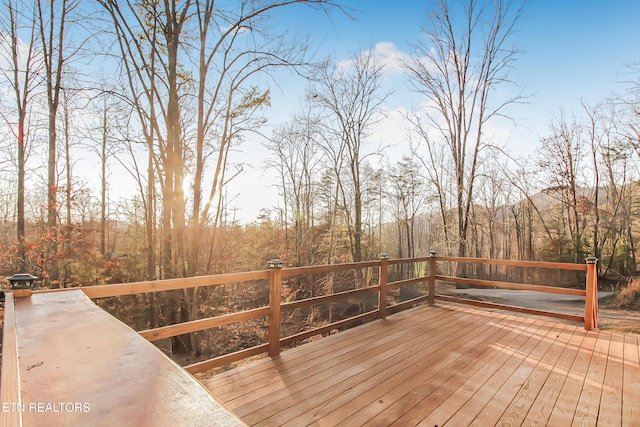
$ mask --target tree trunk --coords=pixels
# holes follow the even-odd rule
[[[17,266],[19,272],[26,272],[25,247],[25,160],[25,147],[26,141],[24,131],[25,122],[24,121],[24,113],[20,111],[18,126],[18,153],[17,164],[18,168],[17,197],[17,239],[18,243]]]
[[[54,281],[58,279],[58,262],[57,257],[58,247],[57,210],[57,185],[56,162],[57,158],[56,145],[56,124],[57,106],[50,104],[49,118],[48,155],[47,179],[48,195],[48,216],[47,227],[50,234],[51,244],[47,258],[48,258],[50,263],[49,272],[49,280]]]
[[[101,147],[101,152],[100,156],[101,164],[101,196],[100,229],[100,254],[107,260],[106,245],[106,238],[107,202],[106,198],[107,188],[107,145],[108,139],[107,110],[106,106],[103,112],[103,123]]]

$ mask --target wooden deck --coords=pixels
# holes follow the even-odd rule
[[[531,425],[640,426],[640,385],[639,336],[584,330],[583,325],[569,325],[440,303],[436,306],[423,306],[285,351],[275,358],[266,358],[202,381],[217,398],[249,425],[260,426],[345,425],[452,426]]]

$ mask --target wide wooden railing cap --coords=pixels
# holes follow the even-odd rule
[[[225,408],[193,377],[136,332],[98,307],[78,289],[62,293],[35,293],[29,297],[18,298],[8,295],[2,373],[2,409],[0,421],[2,426],[95,426],[99,425],[172,426],[242,426],[246,425]]]

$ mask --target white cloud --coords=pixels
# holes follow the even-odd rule
[[[378,42],[372,50],[373,56],[377,63],[383,66],[387,73],[403,73],[404,71],[402,63],[409,61],[409,56],[402,52],[391,42]]]
[[[402,64],[410,59],[408,55],[399,50],[392,42],[377,42],[373,49],[368,50],[361,52],[361,57],[371,55],[377,65],[383,67],[383,70],[386,75],[392,75],[404,73],[403,65]],[[352,65],[354,60],[353,58],[337,61],[336,66],[338,70],[348,70]]]
[[[387,107],[378,113],[375,124],[371,128],[367,140],[368,151],[373,152],[382,148],[384,156],[391,163],[401,160],[403,155],[410,155],[410,148],[408,136],[408,123],[406,120],[406,110],[404,107],[392,108]],[[382,161],[384,159],[378,158]]]

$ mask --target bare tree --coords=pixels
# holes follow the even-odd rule
[[[418,173],[419,168],[418,164],[414,158],[405,156],[402,160],[395,165],[391,170],[390,176],[391,180],[392,195],[396,203],[395,213],[398,230],[398,255],[401,257],[415,257],[415,227],[416,217],[420,211],[424,206],[428,193],[423,178]],[[406,247],[406,252],[401,249]]]
[[[502,207],[504,206],[508,192],[506,188],[506,183],[502,177],[497,173],[500,169],[497,165],[498,159],[492,156],[491,160],[485,164],[481,165],[481,179],[479,187],[479,194],[481,202],[477,208],[478,219],[482,226],[482,235],[487,237],[488,246],[484,240],[476,243],[476,251],[484,250],[479,256],[488,256],[490,258],[498,258],[498,234],[499,218],[502,213]],[[492,274],[493,266],[489,266],[489,274]]]
[[[589,108],[584,102],[583,107],[588,119],[587,126],[587,136],[591,153],[591,162],[593,169],[593,194],[592,198],[594,219],[592,229],[592,255],[600,259],[602,258],[600,243],[600,165],[598,156],[602,149],[602,144],[606,137],[608,130],[605,126],[603,130],[602,116],[598,112],[601,107],[597,106],[593,108]],[[598,267],[600,268],[602,264],[601,262]]]
[[[636,158],[640,139],[636,135],[636,102],[620,102],[616,99],[601,105],[595,116],[589,115],[590,119],[594,118],[597,124],[596,130],[590,133],[598,135],[598,170],[602,171],[601,178],[603,182],[601,188],[605,189],[602,200],[598,201],[598,223],[602,223],[603,227],[598,227],[598,240],[593,244],[598,250],[595,255],[603,261],[599,263],[602,274],[606,275],[612,269],[623,274],[632,274],[636,268],[635,241],[632,230],[633,216],[637,214],[634,199],[638,186],[635,178],[638,172]],[[637,95],[632,91],[630,95],[633,100]]]
[[[412,141],[411,151],[415,158],[418,159],[426,172],[430,186],[435,189],[438,210],[442,228],[445,252],[449,254],[453,238],[451,211],[453,204],[451,198],[453,181],[455,181],[450,169],[447,154],[447,148],[443,145],[438,145],[434,143],[430,143],[430,138],[428,134],[428,128],[421,117],[418,115],[410,115],[407,117],[410,124],[416,132],[420,142],[416,144]],[[426,155],[420,152],[422,142],[426,142]]]
[[[31,119],[31,106],[35,92],[40,81],[40,74],[42,67],[41,57],[37,53],[37,43],[36,10],[26,2],[5,0],[1,14],[0,46],[2,50],[0,56],[7,61],[0,61],[9,65],[0,70],[4,79],[10,86],[8,93],[12,93],[14,105],[11,112],[2,112],[2,118],[11,130],[12,137],[16,139],[17,197],[16,229],[18,251],[17,258],[17,268],[22,271],[25,267],[25,177],[26,163],[30,147],[30,140],[34,137],[29,131]],[[23,37],[23,33],[29,37]]]
[[[579,174],[585,157],[583,128],[575,120],[569,124],[562,116],[558,121],[551,124],[551,136],[542,139],[541,150],[538,163],[544,174],[543,181],[551,184],[545,190],[547,194],[557,198],[562,204],[560,215],[561,222],[558,226],[556,239],[565,240],[564,236],[567,231],[571,244],[570,253],[574,262],[579,262],[584,251],[584,243],[585,220],[582,212],[585,200],[584,189]],[[563,250],[561,243],[558,249]],[[566,217],[564,213],[565,208],[567,212]]]
[[[51,1],[44,4],[41,0],[37,0],[37,27],[44,67],[44,79],[48,118],[48,155],[47,172],[48,216],[48,231],[53,235],[51,248],[49,248],[51,263],[49,275],[52,280],[58,280],[58,268],[56,259],[58,248],[56,235],[57,231],[58,204],[57,197],[58,186],[57,175],[57,123],[58,111],[61,100],[63,73],[69,60],[78,51],[69,49],[67,39],[70,16],[79,4],[79,0],[71,0]]]
[[[484,131],[487,121],[503,114],[504,107],[519,100],[520,96],[494,100],[496,89],[508,81],[508,72],[518,53],[509,43],[522,13],[520,2],[507,0],[487,1],[468,0],[462,5],[450,6],[447,0],[435,0],[430,14],[431,27],[425,31],[430,41],[413,44],[418,56],[405,62],[414,89],[426,98],[428,104],[425,121],[413,121],[418,134],[434,136],[423,141],[428,145],[443,145],[447,147],[455,176],[458,256],[465,256],[478,164],[482,148],[488,144]],[[429,153],[436,152],[434,148],[430,146]]]
[[[75,106],[73,105],[74,91],[68,89],[64,89],[62,95],[62,100],[61,105],[62,109],[61,122],[63,132],[64,152],[64,168],[66,180],[65,191],[65,207],[66,213],[64,239],[64,250],[67,251],[71,248],[71,242],[73,237],[72,205],[73,172],[72,147],[73,122],[72,118]],[[66,280],[66,270],[65,275],[63,282]]]
[[[313,248],[316,244],[311,239],[311,234],[314,218],[313,212],[315,199],[314,195],[316,186],[315,181],[321,167],[322,156],[318,146],[318,142],[320,129],[319,124],[320,119],[308,112],[295,116],[289,123],[277,129],[267,146],[275,158],[267,163],[279,173],[282,184],[281,190],[286,214],[289,211],[294,227],[294,235],[293,248],[296,265],[308,265],[317,260],[311,260]]]
[[[230,145],[240,142],[243,132],[262,124],[256,112],[269,103],[269,90],[260,90],[253,82],[254,76],[266,74],[275,67],[303,65],[306,61],[305,45],[289,43],[281,36],[269,32],[264,24],[271,13],[280,8],[298,4],[324,9],[333,5],[327,1],[293,0],[273,0],[266,2],[245,1],[221,6],[214,1],[194,2],[163,1],[123,2],[101,0],[100,3],[109,15],[121,54],[121,63],[130,87],[129,99],[139,115],[150,150],[152,146],[162,195],[163,253],[163,273],[165,277],[191,275],[199,272],[203,225],[218,222],[228,159]],[[183,187],[186,173],[193,175],[193,197],[189,214]]]
[[[109,163],[125,145],[129,150],[135,139],[126,133],[131,130],[127,123],[130,118],[130,109],[111,96],[108,91],[103,89],[99,96],[93,98],[87,109],[94,118],[84,136],[87,141],[84,145],[96,155],[100,163],[99,176],[100,186],[99,190],[100,210],[100,236],[99,247],[100,253],[106,260],[110,256],[107,249],[109,209],[108,199],[109,187]],[[125,166],[125,170],[129,171],[138,184],[143,205],[146,201],[144,197],[143,185],[140,181],[140,174],[137,163],[131,168]]]
[[[319,66],[312,78],[314,83],[308,94],[308,98],[313,103],[328,112],[326,127],[331,136],[327,138],[326,150],[338,168],[336,174],[345,208],[347,204],[346,181],[350,186],[353,210],[345,209],[349,233],[353,262],[362,261],[362,237],[363,233],[362,208],[363,199],[362,168],[363,161],[368,154],[362,147],[371,127],[377,120],[382,105],[388,95],[382,89],[383,66],[376,62],[372,51],[356,53],[351,61],[334,63],[326,62]],[[348,172],[348,182],[340,177],[342,157]]]
[[[224,185],[230,180],[226,175],[230,147],[242,140],[243,133],[262,124],[258,111],[269,104],[269,89],[259,89],[255,77],[267,73],[275,67],[306,64],[305,44],[289,43],[283,36],[271,33],[265,24],[271,13],[280,8],[300,4],[321,9],[331,6],[330,1],[295,0],[243,1],[220,4],[212,0],[204,1],[132,1],[98,0],[106,12],[119,51],[119,60],[130,92],[125,96],[137,115],[149,152],[161,193],[161,277],[183,277],[200,273],[199,266],[202,260],[202,237],[205,233],[204,225],[213,223],[213,234],[220,218]],[[192,289],[173,296],[173,306],[168,313],[169,322],[178,317],[184,321],[195,311],[197,290]],[[185,191],[187,174],[193,175],[193,196],[189,201]],[[192,347],[179,337],[174,344],[183,349]]]

